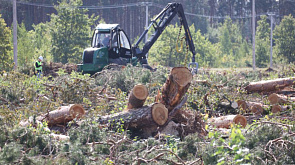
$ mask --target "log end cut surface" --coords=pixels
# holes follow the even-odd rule
[[[244,110],[248,109],[247,108],[247,105],[245,101],[241,100],[237,100],[238,107]]]
[[[160,103],[156,103],[158,104],[154,104],[152,108],[152,116],[154,121],[159,125],[164,125],[166,122],[168,118],[168,109],[165,107],[166,106]]]
[[[133,89],[132,91],[134,96],[138,99],[143,100],[145,100],[147,98],[148,94],[148,90],[146,86],[144,85],[138,84],[140,85],[136,85]]]
[[[277,113],[281,111],[282,111],[282,109],[280,105],[273,105],[271,109],[271,112],[273,113]]]
[[[85,111],[82,105],[76,104],[75,104],[71,106],[69,112],[70,110],[70,114],[73,118],[77,118],[78,119],[82,117],[85,113]]]
[[[236,115],[233,120],[233,123],[238,124],[240,124],[244,129],[246,127],[247,123],[247,121],[245,117],[241,115]]]
[[[275,104],[279,102],[280,99],[277,94],[274,93],[268,96],[268,100],[269,100],[271,104]]]
[[[187,84],[191,82],[193,77],[191,72],[190,72],[188,68],[184,67],[176,67],[172,69],[171,74],[173,77],[174,81],[176,81],[178,85],[179,85],[183,87],[187,85]]]

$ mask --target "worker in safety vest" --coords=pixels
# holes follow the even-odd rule
[[[37,78],[41,78],[40,77],[42,73],[42,64],[43,58],[41,55],[38,59],[38,61],[36,61],[35,66],[35,70],[37,77]]]

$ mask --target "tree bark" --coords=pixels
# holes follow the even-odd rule
[[[64,124],[70,121],[71,121],[76,118],[78,119],[82,117],[85,113],[85,111],[83,107],[81,105],[77,104],[72,104],[68,106],[62,106],[56,110],[52,111],[45,115],[45,119],[47,122],[49,126],[60,124]]]
[[[295,77],[291,77],[293,78],[284,78],[272,80],[263,81],[255,82],[250,83],[249,85],[245,87],[245,90],[249,93],[256,93],[254,92],[261,93],[267,93],[277,91],[279,91],[288,86],[294,85]]]
[[[245,117],[241,115],[226,115],[228,116],[223,116],[215,118],[209,119],[209,123],[213,124],[212,125],[217,127],[218,128],[230,128],[230,125],[233,124],[240,124],[243,128],[246,127],[247,123],[247,121]]]
[[[41,122],[46,121],[49,127],[50,126],[59,125],[63,125],[70,121],[71,121],[76,118],[79,119],[84,116],[85,112],[84,108],[81,105],[77,104],[72,104],[68,106],[62,106],[57,109],[46,114],[41,115],[36,117],[36,122]],[[24,121],[20,122],[20,125],[25,127],[30,125],[31,124],[37,124],[35,123],[31,123],[34,121],[31,121],[27,120],[29,121]]]
[[[127,109],[139,108],[143,106],[146,99],[148,95],[148,90],[146,86],[141,84],[139,84],[135,86],[134,87],[130,93],[129,98]]]
[[[174,107],[180,103],[183,97],[187,91],[189,87],[193,77],[191,73],[188,68],[184,67],[176,67],[172,69],[169,76],[164,85],[162,89],[162,93],[161,102],[162,103],[166,106],[169,112],[173,110]]]
[[[151,127],[157,125],[162,125],[167,121],[168,117],[168,111],[166,107],[163,104],[159,103],[155,103],[153,104],[148,106],[144,106],[140,108],[134,109],[132,109],[111,115],[103,116],[99,119],[100,124],[115,123],[122,121],[125,123],[121,123],[127,128],[137,128],[139,129],[145,127]]]

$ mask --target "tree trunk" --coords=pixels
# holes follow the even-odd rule
[[[146,86],[144,85],[139,84],[135,86],[134,87],[130,93],[129,98],[128,106],[127,109],[139,108],[143,106],[146,99],[148,95],[148,90]]]
[[[144,106],[140,108],[134,109],[132,109],[111,115],[104,116],[99,119],[100,124],[115,123],[122,121],[125,123],[121,123],[127,128],[137,128],[139,129],[145,127],[151,127],[157,125],[162,125],[167,121],[168,117],[168,111],[166,107],[163,104],[159,103],[155,103],[149,106]]]
[[[245,87],[245,90],[249,93],[257,92],[258,93],[267,93],[275,91],[279,91],[288,86],[294,85],[295,77],[291,77],[293,78],[284,78],[272,80],[263,81],[255,82],[250,83],[249,85]]]
[[[161,103],[163,103],[167,108],[169,112],[173,110],[174,107],[180,103],[183,97],[187,91],[189,87],[193,77],[191,73],[188,68],[184,67],[176,67],[172,69],[169,76],[164,85],[162,89],[162,94]]]
[[[233,124],[240,124],[243,128],[247,125],[247,121],[245,117],[241,115],[226,115],[228,116],[223,116],[215,118],[209,119],[209,123],[218,128],[230,128],[230,125]]]

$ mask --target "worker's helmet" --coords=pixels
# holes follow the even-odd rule
[[[42,62],[43,61],[43,57],[41,56],[39,56],[39,58]]]

